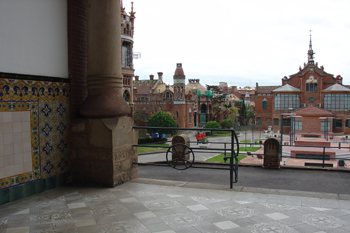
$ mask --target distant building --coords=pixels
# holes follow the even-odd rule
[[[283,78],[281,86],[260,86],[256,83],[255,112],[257,129],[267,130],[270,125],[275,133],[279,130],[283,123],[283,132],[287,133],[291,130],[291,118],[287,116],[287,113],[291,113],[294,122],[292,126],[296,134],[307,133],[322,135],[326,133],[330,135],[337,134],[341,135],[350,133],[350,89],[346,86],[342,84],[343,78],[339,75],[335,77],[331,74],[324,71],[324,67],[314,62],[314,53],[312,48],[311,35],[308,53],[308,62],[303,68],[299,67],[299,72]],[[286,114],[283,118],[283,122],[281,122],[281,113]]]
[[[133,9],[133,2],[132,4],[131,13],[127,14],[123,5],[121,0],[121,29],[122,63],[123,87],[123,96],[125,100],[129,105],[131,109],[131,117],[134,109],[133,96],[133,79],[134,75],[133,58],[133,43],[134,27],[135,13]]]
[[[182,63],[177,63],[173,78],[174,81],[172,86],[164,83],[163,78],[163,73],[158,71],[158,79],[154,79],[154,75],[150,75],[150,80],[139,80],[139,76],[135,76],[135,81],[133,82],[134,96],[134,111],[143,110],[150,116],[161,109],[166,112],[170,112],[179,127],[191,127],[203,125],[213,118],[212,107],[210,91],[207,91],[205,87],[200,84],[199,79],[188,79],[189,83],[185,86],[186,80],[185,75],[182,67]]]

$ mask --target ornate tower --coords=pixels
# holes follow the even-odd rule
[[[177,65],[174,76],[173,75],[174,83],[174,103],[176,103],[178,101],[184,101],[185,99],[185,77],[184,72],[182,67],[182,63],[177,63]]]
[[[131,117],[133,114],[134,109],[133,96],[133,79],[134,75],[133,58],[133,45],[134,25],[135,13],[133,7],[133,1],[131,4],[131,12],[128,14],[126,13],[122,0],[120,4],[121,18],[121,40],[122,64],[123,86],[123,96],[124,100],[128,103],[131,109]]]

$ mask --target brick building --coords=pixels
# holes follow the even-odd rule
[[[343,79],[340,75],[336,76],[326,72],[323,66],[319,67],[317,62],[314,62],[314,53],[312,47],[311,34],[308,55],[308,61],[303,68],[299,67],[299,72],[283,78],[281,86],[260,86],[256,83],[255,112],[257,129],[263,130],[267,130],[270,126],[275,133],[281,129],[281,123],[283,124],[283,132],[288,133],[292,129],[297,134],[308,133],[322,135],[328,133],[330,135],[337,134],[341,135],[350,133],[350,89],[346,86],[342,84]],[[283,122],[281,122],[281,113],[285,114]],[[292,113],[292,120],[288,115]]]
[[[121,49],[122,55],[122,64],[123,86],[123,96],[125,100],[129,105],[131,109],[131,113],[128,115],[132,116],[134,106],[133,101],[133,79],[134,75],[133,58],[133,43],[134,27],[135,13],[133,7],[133,3],[132,1],[131,11],[128,15],[126,11],[124,6],[123,8],[123,4],[121,0],[121,39],[122,45]]]
[[[158,71],[158,79],[154,79],[154,75],[150,75],[150,80],[139,80],[139,76],[135,76],[135,80],[133,84],[134,111],[143,110],[150,116],[161,109],[166,112],[170,112],[179,127],[192,127],[202,125],[211,120],[212,120],[212,108],[210,91],[207,91],[206,88],[199,83],[199,79],[189,79],[189,83],[185,85],[186,81],[184,71],[181,63],[177,63],[173,78],[173,85],[166,84],[163,80],[163,73]]]

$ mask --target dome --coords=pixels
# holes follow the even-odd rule
[[[199,83],[199,79],[195,80],[192,80],[190,79],[188,84],[186,85],[185,89],[185,93],[187,94],[192,90],[200,90],[201,94],[205,94],[206,89],[207,90],[204,86]]]

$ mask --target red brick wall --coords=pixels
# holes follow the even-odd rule
[[[259,116],[262,120],[262,124],[259,126],[260,125],[256,125],[256,129],[259,130],[267,130],[268,128],[268,126],[273,126],[273,119],[272,115],[273,109],[273,100],[272,95],[256,95],[255,98],[255,114],[256,120]],[[267,101],[267,109],[263,109],[263,101],[265,97]]]
[[[68,1],[68,64],[71,87],[70,109],[72,117],[76,117],[79,115],[78,111],[80,106],[83,102],[87,96],[86,82],[87,70],[87,4],[86,0],[77,0],[73,1]]]

